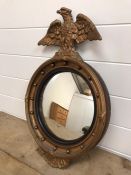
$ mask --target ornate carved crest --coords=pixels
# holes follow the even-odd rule
[[[67,52],[74,51],[75,49],[75,45],[83,42],[87,40],[91,41],[94,40],[101,40],[102,38],[97,29],[91,20],[86,16],[82,14],[78,14],[76,18],[76,22],[73,21],[73,18],[71,12],[72,12],[70,9],[63,7],[61,9],[56,12],[61,15],[63,18],[63,24],[60,20],[56,20],[51,23],[48,30],[46,35],[38,42],[38,45],[48,45],[46,46],[53,45],[60,46],[60,51]]]

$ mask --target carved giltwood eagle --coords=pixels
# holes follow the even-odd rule
[[[74,50],[75,44],[79,44],[87,40],[93,41],[91,40],[100,40],[102,39],[97,29],[91,20],[86,16],[82,14],[78,14],[76,18],[76,22],[73,22],[73,18],[71,12],[73,12],[69,9],[64,7],[57,11],[58,15],[59,13],[63,18],[64,22],[62,24],[60,20],[56,20],[51,23],[48,30],[46,35],[38,42],[38,45],[48,45],[46,46],[53,45],[60,46],[60,50],[62,51],[67,50],[71,51]]]

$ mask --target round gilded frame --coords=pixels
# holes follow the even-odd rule
[[[47,158],[51,161],[52,157],[65,160],[70,160],[77,156],[78,156],[86,151],[88,151],[96,145],[100,141],[104,134],[107,128],[109,122],[110,114],[110,101],[108,92],[104,82],[100,76],[91,66],[84,62],[80,59],[75,59],[70,57],[66,57],[60,58],[56,56],[42,64],[36,71],[30,81],[27,91],[25,99],[26,107],[26,112],[27,120],[33,136],[43,152]],[[80,74],[85,80],[89,82],[92,90],[95,101],[96,106],[95,117],[90,132],[85,136],[76,141],[75,139],[70,143],[65,144],[61,144],[57,138],[53,139],[51,134],[44,131],[42,127],[38,112],[38,101],[42,99],[37,99],[37,95],[42,82],[46,83],[42,85],[45,87],[52,74],[56,75],[55,74],[60,71],[69,70],[69,69],[74,71]],[[61,166],[65,167],[64,162]],[[54,162],[53,164],[52,166],[54,166]]]

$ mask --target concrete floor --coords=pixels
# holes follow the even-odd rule
[[[51,168],[44,160],[42,156],[38,153],[38,148],[31,135],[26,122],[22,120],[4,113],[0,111],[0,175],[54,175],[52,174],[59,175],[88,175],[86,174],[93,175],[131,175],[131,163],[127,160],[107,152],[96,148],[89,153],[77,160],[72,163],[71,166],[63,170]]]

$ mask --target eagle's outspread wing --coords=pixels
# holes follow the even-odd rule
[[[55,45],[59,46],[60,44],[60,35],[61,21],[60,20],[56,20],[54,21],[50,24],[50,25],[46,35],[38,42],[38,45],[44,45],[42,46],[46,45],[48,46],[51,45]]]
[[[78,31],[76,39],[77,44],[78,43],[80,43],[86,40],[91,40],[89,41],[96,40],[101,40],[102,38],[97,29],[91,20],[86,16],[82,14],[78,14],[76,18],[76,22],[75,23],[77,27]]]

